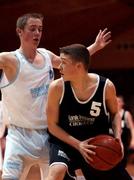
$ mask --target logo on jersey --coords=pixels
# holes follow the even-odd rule
[[[49,86],[48,82],[47,84],[42,84],[41,86],[33,88],[30,90],[33,98],[36,98],[43,95],[47,95]],[[52,70],[50,66],[48,72],[49,77],[49,81],[53,79],[54,78],[54,74],[53,69]]]
[[[52,70],[50,66],[49,75],[50,80],[54,78],[54,74],[53,69]]]
[[[93,125],[95,121],[96,117],[97,117],[99,116],[101,111],[101,107],[102,103],[94,101],[93,101],[91,105],[91,110],[90,108],[89,116],[79,115],[81,114],[77,115],[68,115],[69,125],[72,126],[78,126],[89,125]]]
[[[64,157],[65,159],[70,160],[66,153],[60,150],[58,152],[58,156]]]
[[[45,85],[44,84],[40,86],[32,89],[30,90],[31,92],[32,97],[35,98],[36,98],[43,95],[48,93],[49,84]]]
[[[69,121],[69,125],[72,126],[77,126],[88,125],[92,125],[94,123],[95,119],[94,117],[88,117],[80,115],[73,115],[75,116],[69,115],[68,117]]]

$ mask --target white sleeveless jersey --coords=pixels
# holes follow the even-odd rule
[[[53,79],[54,75],[50,57],[46,49],[38,48],[37,50],[43,57],[45,62],[43,67],[42,68],[38,68],[34,66],[26,60],[24,56],[17,50],[13,52],[15,55],[19,63],[19,68],[17,76],[16,74],[16,79],[7,86],[1,89],[2,93],[2,98],[6,109],[8,110],[9,124],[11,124],[19,127],[33,129],[43,129],[47,127],[46,116],[46,105],[48,90],[49,85]]]

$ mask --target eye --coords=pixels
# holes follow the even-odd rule
[[[38,31],[41,32],[44,30],[41,28],[39,28]]]
[[[34,27],[30,28],[29,30],[32,32],[36,31],[36,28]]]
[[[37,32],[42,32],[43,30],[43,28],[41,27],[37,27],[33,26],[28,29],[32,32],[39,31]]]

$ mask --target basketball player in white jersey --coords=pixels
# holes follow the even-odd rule
[[[2,104],[0,100],[0,175],[1,177],[2,169],[3,159],[2,146],[2,139],[4,135],[4,131],[2,119]]]
[[[1,178],[2,171],[3,165],[3,161],[4,157],[5,147],[6,137],[8,129],[8,121],[7,121],[8,119],[6,117],[6,113],[4,109],[3,110],[2,100],[0,100],[0,180]]]
[[[41,48],[37,48],[39,44],[42,35],[43,23],[43,17],[41,14],[34,13],[30,14],[26,14],[18,18],[16,30],[20,40],[20,46],[17,50],[10,52],[4,52],[0,54],[0,67],[3,71],[3,75],[1,81],[1,87],[3,101],[4,105],[8,112],[9,122],[8,134],[7,136],[6,147],[2,179],[5,180],[25,180],[30,168],[35,164],[39,164],[41,171],[41,179],[44,180],[47,173],[48,160],[47,137],[47,125],[45,108],[49,84],[51,83],[54,77],[53,68],[58,68],[60,63],[60,57],[49,51],[45,49]],[[87,47],[91,55],[97,51],[103,48],[110,43],[111,33],[105,29],[99,32],[94,43],[91,46]]]

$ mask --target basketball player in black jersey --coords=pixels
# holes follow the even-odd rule
[[[118,110],[120,114],[122,122],[121,125],[122,129],[122,133],[121,136],[124,147],[124,157],[122,161],[122,166],[123,164],[125,168],[126,166],[130,148],[132,148],[133,150],[134,144],[134,126],[133,119],[132,115],[130,111],[126,110],[125,106],[124,97],[120,95],[118,95],[117,100],[118,106]]]
[[[109,171],[99,171],[92,168],[87,162],[92,161],[90,155],[93,154],[95,155],[95,146],[88,144],[88,139],[100,134],[109,134],[109,119],[113,118],[112,119],[112,126],[115,138],[117,138],[121,144],[122,148],[121,135],[121,119],[118,113],[117,108],[116,90],[114,84],[110,80],[93,73],[88,73],[90,56],[85,46],[78,44],[72,44],[74,45],[67,46],[60,49],[60,53],[61,61],[60,68],[61,78],[54,81],[50,86],[48,96],[47,110],[48,122],[48,128],[50,135],[49,141],[50,143],[50,163],[49,172],[47,180],[60,180],[67,179],[65,175],[68,171],[68,175],[74,179],[76,178],[71,175],[70,168],[81,168],[83,173],[86,180],[131,180],[131,178],[125,170],[126,169],[121,169],[118,166],[113,169]]]

